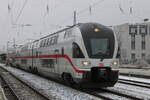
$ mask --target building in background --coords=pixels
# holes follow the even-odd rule
[[[113,27],[113,28],[116,33],[119,45],[120,61],[123,63],[132,63],[138,60],[145,60],[149,62],[150,62],[150,23],[139,23],[133,24],[125,23],[127,24],[118,25]]]

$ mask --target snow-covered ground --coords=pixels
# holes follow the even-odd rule
[[[113,87],[107,88],[114,91],[119,91],[117,92],[121,93],[133,96],[134,97],[140,98],[142,100],[150,100],[150,89],[146,88],[144,88],[136,86],[130,85],[119,83],[118,83],[114,86],[116,87]]]
[[[137,77],[125,76],[120,75],[119,78],[119,79],[123,79],[135,81],[141,82],[150,83],[150,79],[138,78]]]
[[[28,82],[28,84],[32,84],[32,88],[33,87],[42,94],[49,98],[51,100],[101,100],[101,99],[91,95],[85,93],[68,87],[61,84],[56,83],[54,82],[40,77],[23,71],[9,67],[4,67],[3,63],[2,65],[1,63],[0,66],[2,66],[9,71],[13,73],[13,75],[17,76],[18,77],[24,81],[24,82]]]
[[[150,77],[150,67],[138,68],[134,65],[135,66],[131,65],[121,65],[120,69],[119,67],[119,72],[122,74],[126,74],[138,76],[145,77]]]
[[[102,100],[99,98],[85,93],[60,84],[54,82],[29,73],[22,71],[21,70],[10,67],[4,67],[4,65],[0,64],[0,66],[1,66],[11,72],[16,76],[23,80],[23,81],[33,85],[31,86],[33,87],[42,94],[49,98],[49,99],[62,100]],[[107,89],[112,91],[116,91],[123,94],[131,95],[131,96],[139,98],[145,100],[150,100],[150,89],[146,88],[139,87],[137,86],[129,85],[121,83],[117,83],[114,87],[107,88]],[[106,97],[113,98],[116,100],[126,100],[126,98],[121,96],[119,96],[105,92],[98,92],[97,94],[101,95]],[[150,79],[146,79],[134,77],[130,77],[122,76],[120,74],[119,78],[124,79],[136,81],[145,82],[150,83]]]

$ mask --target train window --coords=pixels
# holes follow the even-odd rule
[[[66,34],[67,34],[65,31],[64,38],[66,38]]]
[[[48,46],[48,41],[50,40],[46,39],[46,41],[45,45]]]
[[[52,37],[51,40],[51,45],[54,45],[54,37]]]
[[[116,58],[120,58],[120,52],[121,54],[120,49],[120,47],[118,47],[118,51],[116,57]]]
[[[39,41],[37,41],[36,44],[36,48],[38,48]]]
[[[47,42],[47,46],[51,45],[50,44],[50,40],[52,39],[48,38]]]
[[[46,45],[47,39],[45,39],[44,42],[44,48]]]
[[[48,37],[46,45],[48,46],[49,44],[49,39]]]
[[[57,44],[58,38],[58,36],[55,36],[54,39],[54,44]]]
[[[49,44],[49,40],[51,39],[47,38],[45,41],[45,46],[48,46]]]
[[[73,57],[74,58],[85,58],[84,54],[83,53],[78,45],[79,44],[73,43],[72,50],[73,48],[73,53],[72,51],[73,55],[72,53]]]
[[[43,40],[42,43],[42,47],[44,47],[44,44],[45,40]]]
[[[53,59],[42,59],[42,65],[43,67],[54,68],[55,60]]]
[[[64,35],[64,38],[68,38],[72,36],[72,29],[68,29],[68,31],[67,29]]]
[[[52,45],[57,44],[58,38],[58,36],[53,36],[55,37],[51,37],[45,40],[45,43],[44,41],[45,46],[48,46]]]
[[[42,47],[44,47],[44,44],[45,40],[43,40],[42,43]]]
[[[40,47],[43,47],[43,39],[40,43]]]
[[[38,51],[36,51],[36,55],[34,56],[38,56]]]
[[[27,59],[21,59],[21,63],[23,64],[27,64]]]
[[[64,47],[62,47],[61,51],[62,49],[62,55],[64,55]]]

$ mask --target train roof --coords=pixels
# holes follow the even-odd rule
[[[85,26],[96,25],[102,28],[108,29],[112,30],[110,28],[101,24],[97,23],[79,23],[71,26],[67,26],[69,27],[65,28],[53,33],[43,37],[32,42],[35,42],[39,40],[43,39],[52,35],[62,32],[66,30],[74,27],[75,26],[81,26],[79,27]]]
[[[70,26],[69,26],[66,28],[60,30],[48,35],[35,40],[31,42],[29,42],[23,45],[27,45],[33,43],[34,43],[40,40],[48,37],[56,34],[62,32],[66,30],[74,27],[75,26],[79,26],[80,28],[84,27],[88,27],[92,25],[94,25],[98,26],[102,28],[108,29],[112,30],[106,26],[102,25],[102,24],[90,22],[91,23],[80,23]]]
[[[43,37],[37,40],[34,41],[37,41],[41,39],[45,38],[58,33],[62,32],[75,26],[78,25],[78,24],[70,26],[69,26],[66,28],[65,28],[53,33]]]

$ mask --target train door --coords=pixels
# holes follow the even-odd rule
[[[54,51],[55,57],[55,64],[54,65],[55,73],[58,73],[59,71],[59,56],[58,58],[59,53],[59,49],[55,49]]]

